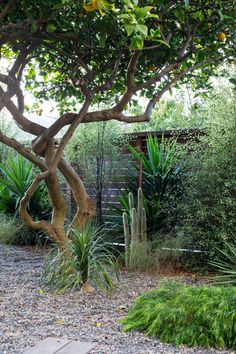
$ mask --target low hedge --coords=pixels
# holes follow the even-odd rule
[[[124,324],[124,331],[137,330],[143,332],[151,336],[157,336],[162,342],[170,342],[177,346],[184,344],[191,346],[200,346],[222,348],[236,349],[236,288],[232,287],[208,286],[201,286],[187,285],[181,282],[171,281],[163,281],[160,285],[159,289],[145,293],[137,299],[126,317],[120,322]]]

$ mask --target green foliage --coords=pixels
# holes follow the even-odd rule
[[[0,179],[0,211],[6,213],[17,216],[20,202],[26,191],[30,186],[35,176],[35,174],[32,163],[29,162],[20,155],[9,154],[5,162],[0,164],[0,169],[2,176]],[[49,205],[46,196],[46,190],[40,186],[34,193],[29,203],[28,208],[30,212],[35,217],[41,218],[40,217],[49,213]]]
[[[12,124],[10,124],[7,120],[5,115],[1,112],[0,115],[0,131],[6,135],[7,134],[8,136],[15,137],[15,135],[12,131]],[[10,148],[7,146],[3,144],[0,144],[0,163],[2,163],[4,164],[6,160],[8,155],[10,152]]]
[[[14,245],[39,245],[45,243],[45,236],[36,232],[28,227],[21,219],[9,217],[9,216],[4,214],[0,214],[0,243],[7,245],[11,244]]]
[[[176,236],[176,233],[170,234],[165,234],[161,235],[161,238],[159,234],[153,236],[153,241],[149,242],[148,249],[152,259],[152,269],[157,271],[164,272],[173,272],[178,271],[182,269],[183,265],[189,257],[189,252],[185,252],[182,250],[184,247],[184,241],[182,236]]]
[[[198,117],[194,114],[195,109],[196,111],[197,103],[190,108],[186,106],[186,97],[178,95],[176,95],[175,99],[164,99],[160,100],[157,106],[153,111],[150,121],[145,123],[137,123],[132,126],[132,131],[136,132],[143,131],[156,131],[174,129],[187,128],[198,128],[203,126],[205,122],[204,116]],[[132,109],[131,112],[133,114],[141,114],[142,108],[138,106]]]
[[[185,166],[188,176],[186,181],[184,197],[182,201],[179,205],[180,213],[178,233],[187,239],[186,247],[193,249],[199,249],[207,252],[207,261],[212,260],[217,260],[220,255],[217,249],[222,249],[224,241],[228,242],[232,237],[232,232],[236,227],[235,219],[236,209],[236,184],[235,180],[236,168],[236,162],[235,158],[236,152],[236,124],[235,117],[236,113],[235,98],[235,92],[228,86],[226,91],[226,87],[214,92],[205,103],[204,114],[208,116],[211,122],[206,132],[206,136],[202,138],[199,144],[192,143],[189,148],[191,152],[185,159]],[[206,260],[206,255],[204,252],[198,259],[200,266],[207,265]]]
[[[42,278],[45,286],[55,291],[63,291],[69,288],[77,288],[90,282],[104,291],[110,291],[116,286],[112,279],[111,272],[118,280],[119,274],[116,259],[108,245],[105,241],[102,229],[94,224],[88,223],[82,231],[76,230],[75,231],[70,242],[70,253],[61,251],[57,251],[57,255],[53,254],[53,258],[46,263]]]
[[[236,330],[235,326],[236,322],[236,289],[231,287],[216,287],[184,285],[182,282],[167,281],[169,282],[162,282],[159,289],[145,293],[138,298],[126,317],[121,321],[124,325],[124,330],[137,330],[145,333],[151,336],[157,336],[162,342],[170,342],[178,346],[185,343],[189,346],[199,346],[236,349]]]
[[[159,144],[157,137],[153,138],[150,134],[147,141],[148,154],[141,152],[130,146],[130,150],[134,159],[135,159],[142,164],[142,180],[143,202],[147,218],[147,227],[149,232],[153,232],[169,226],[166,221],[174,216],[176,208],[176,204],[178,199],[181,194],[182,171],[178,163],[178,156],[176,152],[176,142],[165,142],[164,135]],[[125,210],[128,215],[130,215],[128,197],[128,193],[131,192],[136,196],[136,192],[139,186],[139,165],[136,161],[128,174],[127,179],[127,189],[118,199],[123,209],[115,209],[118,216],[120,214]],[[135,198],[134,206],[136,206],[137,202],[137,198]]]
[[[83,96],[76,86],[76,82],[80,81],[84,72],[84,64],[94,73],[103,66],[96,78],[91,84],[92,89],[107,81],[112,73],[114,60],[121,54],[121,61],[118,74],[112,88],[95,97],[93,101],[115,101],[125,89],[125,75],[130,57],[135,49],[145,48],[141,54],[137,77],[137,83],[141,83],[154,76],[149,67],[156,68],[155,75],[160,68],[176,62],[180,49],[186,41],[188,32],[193,33],[196,27],[196,34],[193,39],[191,52],[179,66],[173,68],[179,72],[185,70],[187,74],[179,79],[197,82],[198,86],[205,87],[208,78],[218,64],[219,59],[234,57],[233,52],[235,40],[235,28],[234,24],[235,14],[234,0],[227,1],[221,0],[216,2],[211,0],[204,3],[204,7],[199,6],[199,0],[189,2],[157,1],[149,0],[144,3],[135,1],[127,0],[117,2],[95,1],[94,11],[87,11],[83,1],[64,0],[52,1],[38,1],[36,6],[33,0],[19,0],[4,19],[1,31],[2,56],[6,58],[15,54],[28,43],[29,38],[39,45],[39,38],[44,44],[35,49],[34,62],[29,63],[26,85],[39,99],[46,99],[53,98],[61,110],[65,111],[72,107],[76,109],[79,100],[83,100]],[[193,64],[203,63],[209,64],[201,67],[193,76],[188,70]],[[82,65],[75,66],[75,62],[67,59],[76,56],[79,45]],[[150,97],[153,91],[153,87],[141,91],[143,96]],[[227,36],[225,42],[219,41],[217,35],[222,32]],[[161,85],[172,75],[167,74]],[[93,2],[87,1],[88,6],[92,6]],[[163,20],[160,28],[159,18]],[[18,35],[18,42],[14,39]]]
[[[231,240],[232,241],[223,241],[223,249],[218,249],[220,261],[210,262],[210,263],[215,269],[215,270],[219,272],[218,276],[214,277],[214,280],[222,284],[231,284],[236,285],[236,236],[234,235]]]
[[[15,241],[15,237],[17,233],[18,227],[17,222],[16,224],[15,220],[11,219],[5,215],[4,214],[0,214],[0,243],[3,244],[11,244],[14,239]]]
[[[192,129],[205,128],[212,122],[212,118],[209,114],[208,110],[209,102],[209,98],[216,93],[216,88],[223,88],[226,92],[228,87],[231,89],[229,82],[234,85],[236,81],[234,78],[236,74],[235,65],[224,64],[219,67],[206,85],[204,89],[197,90],[194,85],[184,84],[170,92],[170,95],[160,100],[152,113],[151,119],[147,122],[143,123],[137,123],[133,124],[131,129],[135,132],[146,131],[154,131],[178,129]],[[142,106],[135,104],[130,109],[130,114],[135,115],[142,114]]]

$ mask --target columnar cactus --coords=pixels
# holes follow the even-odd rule
[[[128,216],[126,212],[123,213],[123,222],[125,241],[125,259],[126,267],[138,268],[139,256],[140,252],[145,256],[147,249],[147,229],[146,212],[143,206],[143,201],[142,190],[140,187],[138,190],[138,196],[137,209],[134,208],[134,198],[132,193],[129,193],[130,222],[130,227],[129,225]]]

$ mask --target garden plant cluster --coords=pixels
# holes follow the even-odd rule
[[[62,294],[110,297],[119,290],[123,277],[154,276],[159,282],[155,289],[141,294],[128,309],[124,303],[119,309],[126,309],[123,318],[116,322],[124,332],[138,331],[171,345],[236,350],[236,109],[235,28],[236,8],[234,0],[215,1],[129,0],[90,0],[86,1],[58,0],[9,0],[0,3],[0,47],[1,51],[0,86],[0,242],[3,252],[35,247],[46,253],[39,282],[41,294],[50,293],[53,298]],[[48,128],[42,122],[46,105],[57,116]],[[136,144],[139,131],[146,136],[144,144]],[[204,277],[203,282],[196,282],[194,277]]]

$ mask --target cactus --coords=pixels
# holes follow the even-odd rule
[[[138,190],[138,204],[137,208],[138,218],[138,227],[139,233],[138,231],[139,240],[142,241],[142,227],[143,211],[143,199],[142,190],[140,187]]]
[[[132,193],[130,191],[129,196],[129,204],[130,212],[134,207],[134,198]]]
[[[125,247],[125,265],[127,269],[129,267],[130,249],[131,237],[129,229],[129,224],[127,212],[126,214],[124,211],[123,216],[123,223],[124,229]]]
[[[145,256],[147,252],[147,227],[146,212],[143,206],[143,201],[142,190],[140,187],[138,190],[138,202],[137,209],[134,208],[134,198],[132,193],[129,193],[130,222],[130,226],[129,227],[128,217],[127,213],[123,212],[123,222],[125,241],[125,263],[127,268],[131,267],[132,268],[138,268],[139,264],[139,253],[142,248],[142,256]]]

